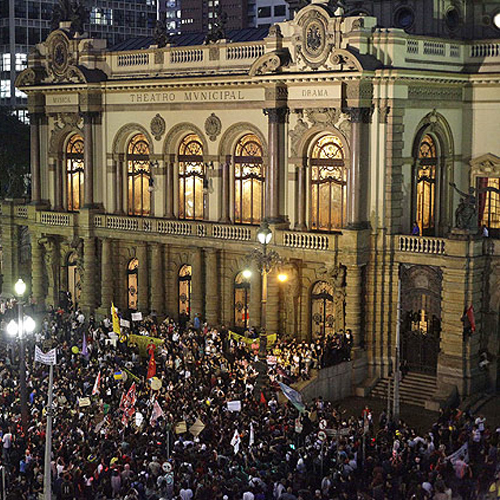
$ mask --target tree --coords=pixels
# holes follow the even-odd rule
[[[30,175],[30,136],[29,125],[23,123],[6,108],[0,106],[0,198],[4,198],[8,197],[13,198],[27,196],[28,190]]]

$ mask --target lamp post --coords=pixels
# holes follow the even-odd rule
[[[20,343],[20,361],[19,365],[20,375],[20,389],[21,411],[21,421],[23,430],[26,430],[28,419],[27,397],[26,376],[25,343],[25,333],[33,333],[35,326],[35,322],[31,317],[23,315],[23,306],[22,299],[26,290],[26,285],[22,279],[19,279],[14,286],[15,293],[18,298],[18,321],[11,320],[7,326],[7,331],[9,335],[14,336],[18,335]]]

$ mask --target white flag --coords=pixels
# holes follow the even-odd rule
[[[233,437],[231,441],[231,445],[232,445],[234,450],[234,454],[237,454],[239,450],[241,439],[237,429],[236,429]]]
[[[467,463],[469,462],[468,443],[466,442],[465,444],[453,453],[447,457],[445,459],[449,461],[454,465],[456,461],[460,459],[461,456],[464,456],[463,461]]]
[[[92,392],[92,396],[99,394],[100,390],[101,373],[99,370],[97,377],[96,377]]]
[[[35,346],[35,361],[44,364],[49,365],[53,365],[57,364],[56,357],[56,350],[55,348],[45,353],[37,346]]]
[[[249,447],[252,447],[254,443],[254,433],[253,422],[250,423],[249,441]]]
[[[158,419],[164,415],[164,413],[157,400],[155,400],[153,407],[152,413],[150,419],[150,424],[153,425]]]

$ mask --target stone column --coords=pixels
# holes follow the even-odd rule
[[[351,119],[350,164],[348,174],[347,226],[354,229],[367,227],[368,221],[367,209],[368,191],[369,159],[368,153],[369,137],[368,124],[371,118],[371,109],[362,107],[354,107],[346,109]]]
[[[137,258],[139,262],[138,267],[138,310],[144,313],[149,312],[149,269],[147,255],[147,243],[139,243],[137,246]]]
[[[54,160],[55,169],[54,167],[54,210],[58,211],[62,211],[63,207],[63,154],[59,152]]]
[[[124,215],[123,192],[123,181],[125,165],[125,155],[122,153],[117,155],[114,161],[116,170],[115,175],[116,175],[115,194],[116,197],[115,212],[118,215]]]
[[[87,313],[93,312],[96,305],[96,290],[99,285],[96,278],[98,275],[97,269],[96,248],[96,241],[94,237],[86,237],[84,240],[84,246],[83,265],[84,269],[83,284],[81,298],[82,309]]]
[[[109,317],[110,313],[111,303],[113,300],[113,276],[112,269],[113,265],[112,248],[112,240],[109,238],[103,238],[102,241],[101,275],[101,312]]]
[[[206,298],[205,296],[206,310],[206,321],[211,325],[218,325],[220,322],[220,296],[219,277],[218,254],[217,250],[208,248],[207,247],[204,251],[205,282]]]
[[[44,310],[45,304],[44,281],[44,264],[42,248],[38,241],[38,236],[34,234],[32,235],[31,254],[32,276],[32,285],[31,289],[33,298],[35,302],[37,309]]]
[[[173,254],[172,247],[165,245],[164,250],[164,287],[166,298],[166,304],[167,314],[171,317],[177,318],[178,312],[178,286],[176,272],[174,265],[172,263]]]
[[[280,297],[279,283],[277,277],[277,271],[274,270],[268,274],[267,300],[266,329],[268,333],[274,333],[278,332],[279,328]]]
[[[229,170],[231,158],[229,155],[221,166],[222,173],[221,192],[221,214],[219,222],[224,223],[230,223],[230,211],[229,207],[230,199],[230,174]]]
[[[362,267],[355,265],[348,266],[346,274],[346,288],[345,311],[345,326],[352,331],[353,339],[353,347],[355,350],[359,348],[362,335],[361,329],[363,312],[362,307],[362,295],[363,291],[362,282]]]
[[[84,208],[92,208],[94,205],[94,143],[93,139],[94,127],[95,113],[89,112],[85,112],[84,115],[84,191]]]
[[[257,327],[261,327],[261,308],[262,286],[262,279],[260,272],[256,269],[252,269],[252,276],[250,282],[249,314],[249,326]]]
[[[294,229],[304,231],[307,229],[306,222],[306,192],[307,188],[306,181],[306,165],[300,165],[296,167],[297,173],[297,220]]]
[[[166,200],[165,213],[165,218],[170,219],[174,219],[174,162],[170,161],[166,161],[165,196]]]
[[[11,223],[13,219],[2,221],[1,231],[2,239],[2,271],[3,275],[2,290],[3,291],[9,294],[14,294],[14,283],[20,278],[19,273],[19,242],[19,227],[15,224]],[[4,207],[4,214],[5,212],[5,205]]]
[[[41,200],[41,173],[40,160],[41,162],[40,153],[40,123],[43,115],[39,113],[30,113],[30,133],[31,155],[31,177],[32,181],[31,188],[31,202],[34,204],[40,204]]]
[[[289,108],[282,107],[280,108],[268,108],[264,109],[264,114],[268,116],[268,165],[265,182],[266,201],[265,205],[266,209],[266,218],[271,222],[279,222],[283,221],[282,193],[283,193],[286,180],[285,169],[285,129],[284,125]]]
[[[192,270],[191,295],[191,320],[193,320],[196,313],[203,317],[204,302],[203,277],[201,254],[201,248],[194,248],[192,252],[191,261]]]
[[[153,244],[152,246],[151,293],[151,309],[155,311],[160,316],[162,316],[164,312],[164,298],[163,275],[163,265],[162,244]]]

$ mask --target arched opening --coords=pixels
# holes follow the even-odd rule
[[[420,229],[421,235],[435,235],[437,208],[437,203],[436,188],[438,164],[438,155],[436,143],[432,136],[425,134],[421,141],[418,150],[418,156],[415,177],[416,188],[415,219]]]
[[[438,357],[440,346],[441,320],[441,299],[442,279],[441,270],[428,266],[414,266],[403,270],[402,280],[401,306],[402,310],[401,345],[402,359],[406,361],[410,370],[432,374],[436,374]]]
[[[76,134],[71,137],[66,146],[66,177],[67,199],[67,211],[77,211],[80,209],[83,199],[84,191],[84,141],[81,135]]]
[[[127,157],[128,197],[128,211],[129,215],[136,215],[143,216],[150,215],[151,195],[149,190],[151,181],[150,148],[147,140],[144,134],[137,134],[130,140],[127,150]]]
[[[328,134],[318,138],[312,147],[309,160],[310,170],[311,195],[310,202],[310,226],[312,230],[321,231],[331,231],[340,229],[345,226],[346,214],[346,203],[347,173],[345,163],[345,149],[340,138],[334,135]]]
[[[234,178],[235,186],[234,209],[234,219],[235,223],[246,224],[258,224],[261,222],[263,207],[263,191],[264,179],[263,152],[261,143],[258,137],[254,134],[246,134],[237,142],[234,153]]]
[[[128,308],[131,310],[137,310],[138,304],[138,270],[139,262],[137,258],[133,258],[129,263],[127,269],[127,298]]]
[[[188,134],[182,141],[179,147],[178,153],[179,169],[178,175],[179,181],[179,197],[178,216],[180,219],[201,220],[204,218],[205,207],[203,191],[205,180],[205,172],[203,160],[203,146],[200,138],[195,134]]]
[[[68,255],[66,263],[66,275],[67,291],[69,295],[68,298],[75,307],[79,303],[81,295],[81,280],[80,273],[78,267],[78,256],[74,251]]]
[[[313,339],[322,339],[334,333],[335,320],[334,315],[333,286],[326,282],[320,281],[315,283],[311,292],[311,330]]]
[[[179,316],[183,316],[190,319],[191,307],[191,293],[192,271],[192,266],[188,265],[183,265],[180,269],[178,275],[178,308]]]
[[[248,329],[249,321],[249,312],[250,290],[250,282],[244,275],[241,271],[236,277],[234,283],[234,328],[242,332]]]

